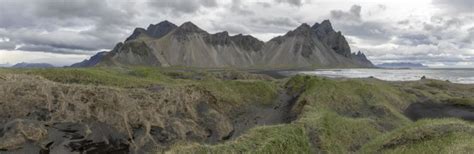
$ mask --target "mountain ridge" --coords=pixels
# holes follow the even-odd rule
[[[100,61],[94,66],[99,65],[113,66],[122,65],[132,65],[159,66],[163,67],[176,66],[211,68],[223,68],[227,67],[240,68],[289,68],[312,67],[375,67],[364,54],[353,54],[345,38],[340,31],[335,32],[329,20],[324,20],[321,24],[316,23],[312,26],[305,23],[281,36],[278,36],[266,42],[260,40],[250,35],[237,34],[232,36],[226,31],[211,34],[191,22],[186,22],[178,26],[166,20],[155,25],[151,24],[147,29],[140,28],[136,28],[132,34],[122,43],[117,44],[111,52],[107,52]]]

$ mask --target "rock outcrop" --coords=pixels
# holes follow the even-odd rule
[[[346,57],[350,57],[351,51],[349,45],[346,40],[344,36],[339,32],[334,31],[331,24],[329,20],[325,20],[320,24],[317,23],[312,26],[312,28],[316,34],[317,38],[322,42],[332,49],[337,53],[342,55]]]
[[[238,35],[232,36],[226,31],[213,34],[207,32],[190,22],[184,23],[179,27],[167,21],[154,25],[150,25],[146,30],[142,28],[137,28],[129,38],[123,43],[117,45],[112,52],[108,53],[95,65],[134,65],[157,66],[165,67],[172,66],[198,67],[205,68],[221,68],[225,67],[240,68],[290,68],[333,67],[373,67],[373,64],[362,54],[351,54],[351,50],[345,38],[341,32],[335,32],[329,20],[325,20],[321,24],[317,23],[312,26],[304,24],[282,36],[276,37],[267,42],[261,41],[250,35]]]
[[[368,59],[365,54],[360,51],[356,52],[358,53],[353,53],[351,54],[351,58],[355,59],[360,65],[370,66],[374,66],[372,62],[369,60]]]

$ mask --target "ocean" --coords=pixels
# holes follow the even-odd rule
[[[474,84],[474,68],[423,68],[421,69],[317,69],[313,71],[286,71],[281,73],[288,75],[302,74],[322,76],[333,78],[363,78],[374,77],[382,80],[393,81],[412,81],[421,79],[422,75],[429,79],[448,80],[453,83],[470,84]]]

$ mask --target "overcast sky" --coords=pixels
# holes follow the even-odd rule
[[[349,42],[353,52],[360,50],[367,54],[374,63],[391,62],[418,62],[432,66],[443,67],[474,67],[474,0],[468,0],[0,0],[0,64],[24,62],[45,62],[60,66],[70,64],[81,61],[100,51],[111,49],[116,43],[122,41],[131,34],[135,27],[146,27],[164,20],[168,20],[178,25],[186,21],[191,21],[206,30],[212,33],[226,30],[232,34],[250,34],[265,41],[295,28],[302,23],[314,24],[325,19],[330,19],[335,29],[342,32]]]

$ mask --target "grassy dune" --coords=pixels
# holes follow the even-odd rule
[[[177,111],[184,108],[194,115],[181,122],[183,126],[191,120],[196,122],[196,132],[203,132],[199,127],[211,125],[219,132],[229,133],[228,123],[224,120],[211,124],[203,123],[206,119],[201,119],[199,105],[203,101],[210,106],[211,111],[206,111],[205,116],[227,118],[231,124],[236,110],[249,106],[275,106],[276,99],[284,93],[293,98],[287,112],[294,117],[291,122],[283,124],[253,127],[242,135],[230,140],[213,142],[205,140],[195,140],[184,137],[175,140],[166,145],[152,146],[153,151],[161,152],[166,151],[178,153],[229,153],[233,152],[256,153],[421,153],[441,152],[446,153],[474,153],[474,122],[451,118],[428,119],[416,121],[410,119],[404,112],[413,103],[425,102],[451,105],[457,107],[474,108],[474,85],[463,85],[433,80],[424,80],[409,82],[388,82],[375,79],[332,79],[299,75],[289,78],[277,80],[267,76],[232,70],[209,71],[193,69],[133,67],[135,68],[89,68],[85,69],[67,68],[45,69],[0,69],[0,84],[4,86],[1,95],[11,95],[5,87],[15,88],[15,83],[25,84],[45,80],[52,88],[67,89],[73,87],[79,91],[101,92],[113,97],[118,94],[125,99],[136,101],[123,107],[147,110],[137,119],[130,119],[123,124],[116,118],[113,127],[126,131],[134,125],[142,125],[149,129],[162,125],[159,121],[164,122],[168,114],[154,114],[154,110],[164,110],[164,108],[156,107],[147,108],[147,104],[161,106],[176,102],[184,107],[174,104]],[[88,116],[114,119],[112,115],[104,117],[99,116],[110,114],[107,106],[121,110],[120,106],[112,106],[102,99],[96,103],[102,103],[101,111],[96,114],[92,113]],[[22,108],[7,105],[9,100],[0,99],[4,108],[11,107],[21,112]],[[33,95],[35,89],[23,93],[24,96]],[[26,100],[10,96],[5,98],[22,101]],[[82,119],[73,115],[76,121],[82,121],[88,118]],[[157,121],[150,120],[159,116],[163,117]],[[65,95],[64,100],[74,96]],[[62,97],[52,94],[47,97]],[[22,82],[14,77],[21,76]],[[132,144],[138,145],[140,141],[136,141]],[[43,98],[39,93],[36,98]],[[125,120],[132,117],[124,116]],[[143,138],[144,146],[147,139]],[[116,94],[106,94],[114,91]],[[77,104],[82,102],[77,98]],[[25,118],[19,116],[11,118]]]

